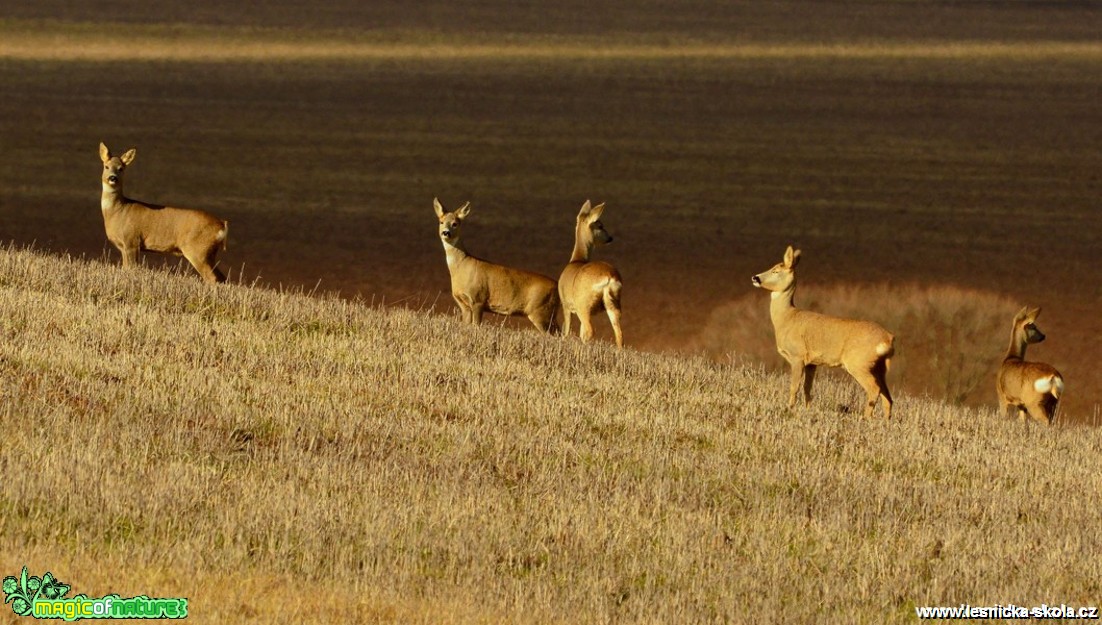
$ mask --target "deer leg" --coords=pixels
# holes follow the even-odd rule
[[[120,245],[118,248],[121,255],[122,265],[125,269],[137,265],[138,262],[139,246],[128,246]]]
[[[606,290],[604,297],[605,308],[614,332],[616,343],[619,348],[623,348],[623,340],[620,322],[621,312],[619,306],[619,302],[614,300]]]
[[[806,405],[810,405],[811,401],[811,391],[817,367],[816,365],[806,365],[804,368],[804,373],[803,386],[805,402]]]
[[[876,405],[881,393],[880,388],[874,376],[871,372],[864,372],[857,374],[851,371],[855,379],[865,391],[867,396],[866,408],[864,413],[867,418],[872,416]]]
[[[576,311],[579,318],[580,328],[579,334],[582,342],[588,342],[592,339],[593,333],[593,328],[591,320],[591,311],[586,308],[581,308]]]
[[[483,315],[485,306],[485,303],[476,303],[471,306],[470,312],[471,316],[471,322],[475,325],[480,325],[482,320]]]
[[[198,255],[190,251],[183,251],[184,256],[205,281],[213,283],[224,281],[225,277],[213,267],[210,261],[214,255],[212,250],[202,255]]]
[[[886,360],[882,359],[875,363],[873,368],[872,373],[880,394],[884,398],[885,412],[885,418],[890,420],[892,411],[893,401],[886,381],[887,369],[887,364]]]
[[[537,310],[526,316],[536,328],[542,332],[553,334],[556,328],[554,321],[554,311],[549,311]]]
[[[453,293],[453,297],[460,311],[461,322],[470,323],[471,321],[471,316],[470,307],[464,299]]]
[[[1043,407],[1040,402],[1028,404],[1025,409],[1034,420],[1047,425],[1051,425],[1051,417]]]
[[[226,278],[225,274],[218,269],[217,254],[220,248],[217,246],[212,246],[206,256],[206,262],[214,282],[219,283],[224,282]]]
[[[790,394],[789,407],[794,409],[796,401],[800,386],[803,382],[806,369],[802,363],[797,361],[790,362],[791,368]]]
[[[564,303],[562,307],[563,321],[562,336],[569,336],[571,331],[572,319],[572,315]]]
[[[996,387],[998,398],[1000,416],[1006,418],[1012,417],[1011,408],[1011,402],[1006,397],[1002,390],[1001,383]]]

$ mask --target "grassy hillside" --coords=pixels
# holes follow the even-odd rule
[[[756,370],[646,354],[496,327],[468,328],[447,317],[232,285],[213,287],[179,276],[10,250],[0,253],[0,469],[0,574],[51,571],[81,593],[188,597],[194,622],[750,622],[912,622],[915,604],[1092,604],[1100,595],[1102,537],[1093,493],[1102,488],[1102,432],[1095,428],[1022,426],[994,415],[902,395],[893,422],[860,418],[856,385],[824,380],[813,408],[793,414],[783,407],[784,380]]]

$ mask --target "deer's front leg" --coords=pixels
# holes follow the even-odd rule
[[[794,361],[790,361],[791,372],[790,393],[789,407],[793,409],[796,405],[797,397],[804,380],[805,368],[802,362]]]
[[[136,266],[138,262],[138,256],[140,249],[138,245],[126,243],[122,244],[116,243],[121,255],[122,264],[124,268]]]

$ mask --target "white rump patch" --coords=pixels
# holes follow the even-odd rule
[[[876,354],[879,356],[883,356],[893,351],[893,347],[891,343],[882,342],[877,345],[876,350]]]
[[[226,238],[227,232],[227,230],[228,229],[224,228],[219,230],[216,236],[216,240],[218,241],[222,241]]]
[[[620,281],[610,277],[606,277],[592,285],[592,290],[595,292],[600,292],[608,288],[609,291],[614,292],[619,291],[622,285]]]
[[[1034,382],[1033,386],[1036,391],[1043,394],[1050,393],[1058,399],[1063,392],[1064,388],[1064,383],[1061,377],[1054,375],[1038,379]]]

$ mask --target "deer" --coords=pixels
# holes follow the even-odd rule
[[[778,352],[791,366],[789,409],[795,408],[799,387],[803,385],[805,405],[810,405],[812,386],[817,366],[843,367],[867,393],[865,417],[872,417],[878,398],[883,397],[885,418],[890,420],[893,402],[886,380],[891,358],[894,354],[894,336],[878,324],[869,321],[840,318],[797,308],[793,300],[796,287],[795,268],[800,258],[801,251],[788,245],[782,261],[770,269],[751,278],[753,286],[771,291],[770,313]]]
[[[171,207],[132,200],[123,195],[123,176],[126,169],[135,159],[137,149],[130,149],[120,155],[112,155],[102,141],[98,147],[103,164],[101,206],[107,239],[120,251],[123,268],[137,265],[139,251],[151,251],[184,257],[205,281],[212,282],[224,282],[225,276],[217,267],[216,255],[225,249],[229,223],[201,210]]]
[[[549,277],[536,273],[495,264],[468,254],[460,238],[462,224],[470,212],[470,201],[454,211],[446,211],[437,198],[434,198],[434,209],[439,221],[439,236],[444,248],[451,279],[452,295],[460,309],[463,321],[476,325],[480,324],[485,311],[507,316],[525,316],[537,329],[552,334],[559,330],[555,318],[559,303],[554,281]]]
[[[617,347],[623,348],[623,339],[620,321],[621,313],[620,299],[622,280],[618,271],[610,263],[589,260],[593,246],[611,243],[613,239],[599,220],[605,208],[603,203],[593,207],[587,199],[578,213],[576,220],[574,248],[569,262],[562,272],[558,282],[558,290],[563,312],[564,324],[564,336],[569,336],[572,323],[572,313],[578,317],[580,324],[579,336],[583,342],[589,342],[593,334],[591,315],[605,311],[612,326]]]
[[[1012,408],[1016,408],[1021,422],[1027,422],[1027,415],[1037,421],[1051,425],[1055,417],[1057,406],[1064,389],[1064,377],[1053,367],[1046,363],[1024,361],[1027,345],[1044,341],[1045,336],[1035,324],[1041,308],[1023,307],[1014,318],[1009,346],[997,375],[996,385],[1002,413],[1008,416]]]

